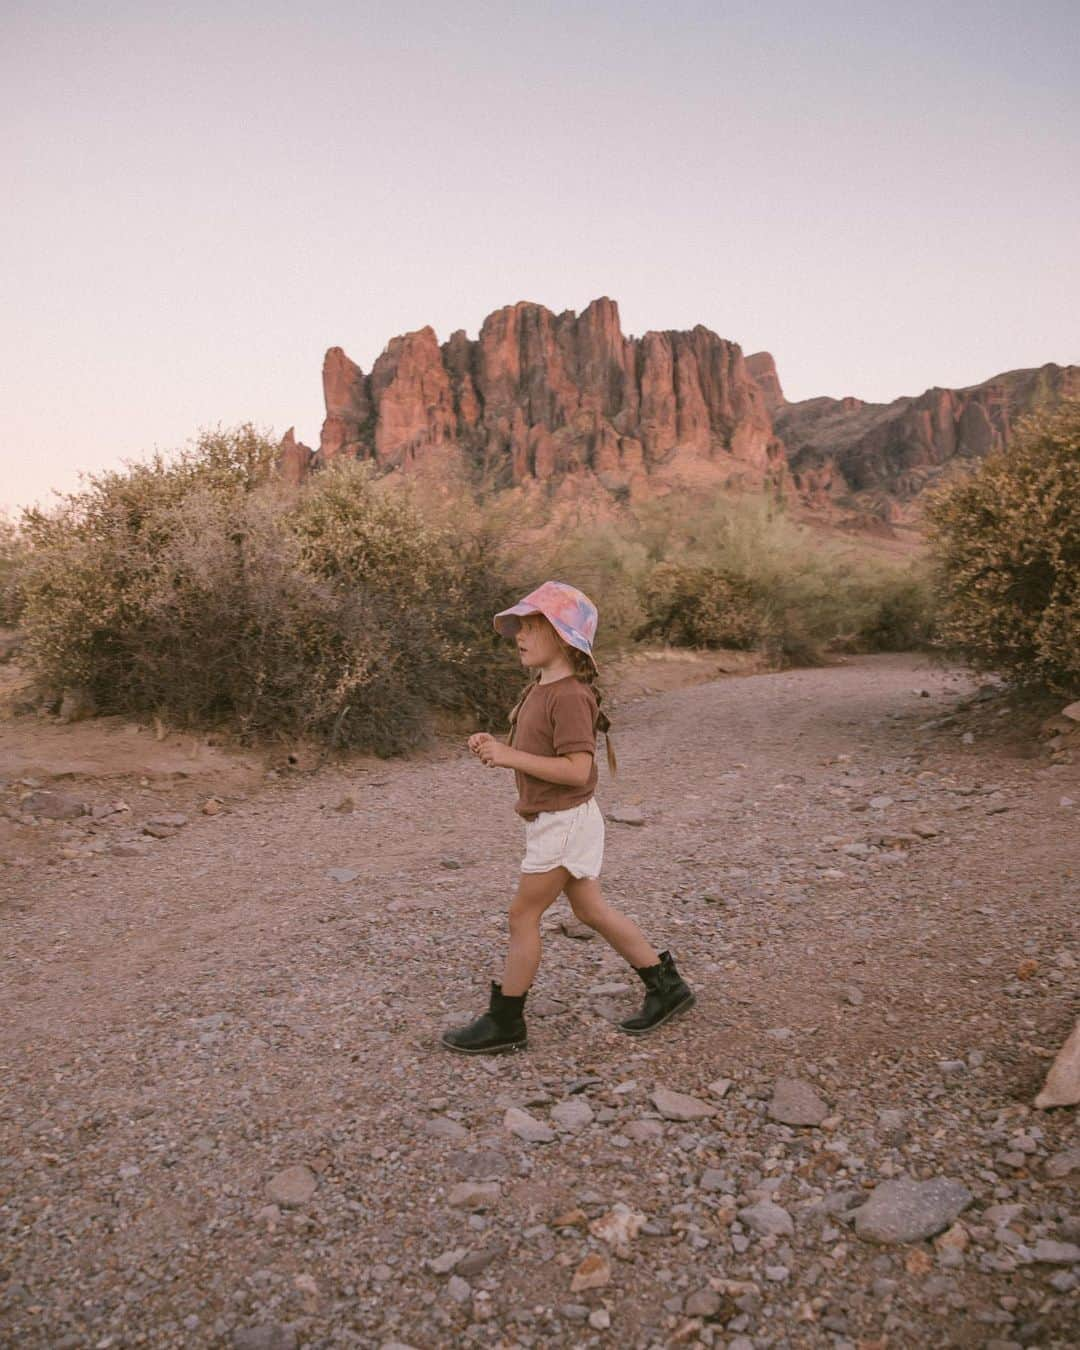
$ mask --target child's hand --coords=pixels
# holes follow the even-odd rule
[[[470,740],[470,747],[479,757],[486,767],[502,767],[508,764],[508,748],[488,733],[476,733]]]

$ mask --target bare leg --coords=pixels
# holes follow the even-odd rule
[[[635,922],[612,907],[604,900],[598,879],[571,879],[566,884],[565,889],[576,917],[597,931],[626,960],[635,968],[644,968],[658,964],[660,956],[650,945]]]
[[[544,873],[522,873],[516,893],[509,910],[510,937],[501,989],[506,996],[514,997],[525,993],[532,983],[541,960],[540,917],[560,896],[570,875],[565,868],[560,867]]]

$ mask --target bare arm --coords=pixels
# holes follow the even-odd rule
[[[593,755],[585,751],[573,752],[565,755],[548,757],[530,754],[505,745],[486,733],[479,733],[469,738],[469,748],[478,755],[487,767],[503,767],[522,772],[545,781],[568,786],[584,786],[588,781],[592,768]]]

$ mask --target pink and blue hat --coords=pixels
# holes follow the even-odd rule
[[[515,605],[494,616],[494,627],[502,636],[511,637],[517,632],[516,617],[540,612],[548,620],[566,643],[587,655],[595,668],[596,664],[592,650],[598,623],[598,612],[596,607],[584,593],[571,585],[557,581],[547,581]]]

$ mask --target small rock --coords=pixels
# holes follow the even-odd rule
[[[738,1211],[738,1219],[760,1236],[792,1236],[794,1232],[793,1220],[787,1210],[771,1201],[766,1200]]]
[[[305,1165],[293,1165],[282,1170],[271,1179],[266,1188],[269,1199],[278,1205],[287,1208],[293,1208],[305,1204],[315,1192],[317,1181],[315,1174]]]
[[[148,818],[147,824],[175,830],[181,829],[189,823],[189,819],[187,815],[180,813],[161,813]]]
[[[551,1143],[557,1138],[556,1133],[550,1126],[534,1117],[519,1107],[511,1107],[506,1110],[503,1126],[517,1137],[529,1143]]]
[[[86,803],[70,794],[45,790],[31,792],[20,798],[19,807],[23,814],[58,820],[78,818],[86,813]]]
[[[818,1126],[829,1114],[828,1106],[808,1083],[798,1079],[780,1078],[776,1082],[768,1109],[769,1118],[781,1123],[796,1126]]]
[[[901,1243],[917,1241],[933,1236],[947,1227],[971,1202],[973,1197],[964,1185],[948,1178],[938,1177],[922,1182],[907,1179],[889,1180],[878,1184],[865,1203],[854,1211],[856,1234],[865,1241],[881,1243]]]
[[[466,1254],[466,1248],[454,1248],[433,1259],[430,1263],[431,1268],[436,1274],[445,1275],[451,1273],[457,1264]]]
[[[885,795],[870,797],[869,804],[874,809],[884,810],[893,804],[894,800],[891,796]]]
[[[1061,715],[1072,720],[1080,722],[1080,699],[1068,705],[1061,710]]]
[[[347,883],[352,881],[360,876],[360,872],[356,870],[347,868],[332,868],[327,871],[326,875],[332,880],[339,883]]]
[[[224,800],[218,797],[212,796],[202,803],[201,810],[202,814],[209,816],[214,816],[220,813],[224,807]]]
[[[458,1122],[444,1116],[435,1116],[424,1121],[422,1127],[425,1133],[436,1138],[459,1141],[467,1137],[470,1132]]]
[[[561,1129],[575,1135],[594,1121],[594,1113],[587,1100],[580,1096],[575,1096],[552,1107],[550,1114],[552,1119]]]
[[[571,1281],[571,1291],[576,1293],[604,1287],[611,1282],[611,1267],[607,1259],[599,1253],[590,1253],[583,1260],[578,1267]]]
[[[1047,1159],[1045,1166],[1045,1171],[1048,1176],[1055,1179],[1060,1179],[1069,1175],[1074,1171],[1080,1171],[1080,1146],[1056,1154]]]
[[[646,1221],[645,1215],[632,1210],[624,1204],[617,1202],[609,1213],[598,1218],[589,1225],[589,1230],[593,1235],[614,1248],[618,1254],[626,1254],[629,1249],[629,1244],[638,1234]]]
[[[500,1257],[506,1254],[508,1249],[505,1243],[496,1243],[489,1247],[468,1252],[462,1257],[456,1265],[456,1272],[467,1279],[479,1274]]]
[[[624,1134],[633,1141],[640,1142],[662,1138],[664,1132],[662,1124],[656,1120],[648,1118],[643,1118],[628,1123],[623,1129]]]
[[[685,1301],[683,1310],[686,1316],[707,1319],[715,1318],[722,1308],[722,1296],[717,1292],[709,1288],[701,1288],[688,1295]]]
[[[590,1326],[597,1330],[605,1330],[611,1327],[611,1320],[610,1315],[606,1309],[602,1307],[594,1310],[589,1314],[588,1321]]]
[[[1080,1245],[1046,1239],[1040,1239],[1035,1242],[1032,1252],[1034,1260],[1039,1263],[1068,1265],[1080,1263]]]
[[[644,813],[639,806],[630,805],[626,806],[617,806],[610,809],[606,812],[607,819],[617,823],[622,823],[634,826],[643,826],[645,822]]]
[[[265,1324],[254,1327],[237,1329],[232,1334],[232,1345],[235,1350],[296,1350],[297,1342],[296,1334],[291,1327],[277,1324]]]
[[[595,929],[571,916],[566,916],[559,919],[559,927],[564,935],[575,940],[587,941],[595,938],[597,934]]]
[[[721,1078],[709,1084],[707,1090],[714,1096],[721,1099],[725,1097],[732,1085],[733,1079]]]
[[[717,1108],[697,1098],[662,1087],[651,1092],[651,1100],[662,1116],[673,1121],[688,1122],[712,1117],[718,1114]]]
[[[447,1202],[452,1208],[462,1208],[476,1211],[488,1209],[498,1203],[500,1196],[500,1186],[498,1182],[461,1182],[452,1187],[448,1195]]]
[[[471,1288],[467,1281],[458,1275],[452,1275],[448,1283],[447,1288],[450,1297],[459,1304],[467,1303],[471,1297]]]

